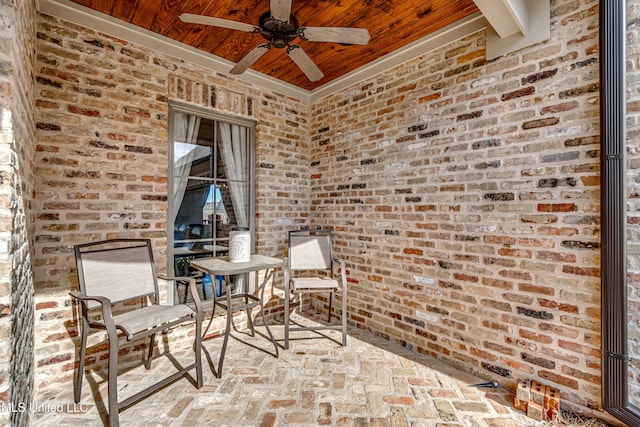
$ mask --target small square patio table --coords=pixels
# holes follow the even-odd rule
[[[250,313],[254,307],[259,307],[264,325],[270,339],[275,349],[275,357],[279,357],[278,347],[266,321],[263,307],[265,286],[274,275],[275,269],[284,265],[284,259],[255,254],[253,254],[248,262],[232,263],[228,261],[228,257],[202,258],[191,260],[191,266],[213,276],[225,276],[226,296],[217,299],[215,291],[211,318],[203,334],[203,339],[212,323],[217,305],[226,310],[226,328],[216,376],[221,377],[223,363],[229,336],[231,332],[232,312],[246,310],[248,324],[251,331],[251,336],[255,336],[255,331]],[[254,292],[250,292],[246,287],[241,292],[232,294],[230,276],[265,270],[264,279]]]

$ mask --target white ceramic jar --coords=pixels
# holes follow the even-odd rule
[[[229,233],[229,262],[236,263],[249,262],[251,253],[251,240],[250,229],[243,227],[234,227]]]

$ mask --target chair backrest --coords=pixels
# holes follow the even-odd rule
[[[153,295],[154,302],[158,302],[158,290],[150,239],[116,239],[78,245],[74,246],[80,291],[90,296],[102,296],[108,298],[114,303],[120,302],[131,299]],[[87,307],[92,308],[98,307],[98,303],[89,302]]]
[[[297,230],[289,232],[289,241],[288,252],[289,266],[290,270],[332,270],[331,231],[325,230]]]

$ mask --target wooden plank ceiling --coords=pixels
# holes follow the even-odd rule
[[[454,22],[478,11],[473,0],[293,0],[292,15],[296,17],[300,26],[319,27],[349,27],[366,28],[371,36],[368,44],[345,46],[335,43],[305,41],[298,38],[291,43],[301,46],[324,74],[324,78],[312,83],[292,61],[283,49],[272,48],[252,65],[252,69],[307,90],[313,90],[379,58]],[[265,39],[259,34],[183,22],[177,18],[183,13],[197,14],[241,22],[257,26],[260,15],[269,10],[269,0],[73,0],[73,2],[197,48],[236,63],[258,45],[265,43]]]

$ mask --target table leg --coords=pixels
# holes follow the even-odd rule
[[[203,333],[202,334],[202,338],[204,339],[211,325],[215,315],[216,305],[216,297],[215,292],[214,290],[213,296],[214,300],[213,303],[211,316],[209,321]]]
[[[217,378],[221,378],[224,359],[233,320],[233,312],[231,286],[230,276],[225,276],[226,302],[227,303],[226,324],[222,347],[218,363],[217,373],[215,372]],[[264,291],[267,283],[274,275],[274,269],[269,269],[265,271],[265,276],[259,289],[260,295],[260,313],[266,330],[270,340],[274,346],[275,352],[275,357],[279,357],[279,349],[274,337],[268,325],[264,311]],[[256,336],[251,314],[252,308],[250,307],[246,309],[248,325],[251,330],[251,337]],[[213,320],[217,304],[215,291],[211,318],[208,323],[202,336],[204,338]],[[245,294],[245,304],[249,304],[248,298]],[[241,297],[242,295],[237,295]]]
[[[246,314],[248,326],[250,330],[250,335],[251,337],[255,337],[255,330],[252,318],[252,307],[250,307],[246,309]],[[245,304],[248,304],[248,298],[249,297],[245,296]]]
[[[274,274],[274,269],[265,271],[265,277],[262,284],[261,288],[260,301],[260,310],[263,323],[271,341],[274,346],[275,350],[275,357],[278,358],[279,356],[279,351],[278,346],[270,329],[267,323],[264,312],[264,290],[268,281]]]
[[[229,336],[230,335],[232,318],[233,314],[231,296],[231,291],[230,280],[229,276],[225,276],[226,284],[227,313],[226,326],[220,357],[218,365],[218,369],[216,373],[217,378],[221,378],[223,363],[227,345]]]

